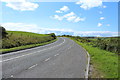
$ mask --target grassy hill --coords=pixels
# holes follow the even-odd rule
[[[53,37],[53,34],[40,34],[28,32],[16,31],[7,31],[7,33],[8,33],[6,38],[3,38],[1,43],[2,45],[1,50],[3,53],[16,50],[20,50],[21,49],[33,47],[46,44],[50,43],[55,41],[56,39],[57,38]]]

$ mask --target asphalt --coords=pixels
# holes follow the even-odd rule
[[[2,77],[5,78],[83,78],[85,77],[87,61],[87,55],[85,50],[79,45],[72,40],[68,38],[57,38],[59,39],[55,42],[47,45],[41,46],[34,48],[23,50],[15,52],[13,52],[5,54],[2,55],[2,61],[0,61],[1,64],[2,62]]]

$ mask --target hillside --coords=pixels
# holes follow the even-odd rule
[[[7,37],[2,39],[2,44],[1,42],[2,46],[1,48],[4,53],[4,50],[13,48],[18,47],[29,45],[29,46],[30,47],[25,47],[27,48],[37,46],[39,43],[39,45],[45,43],[55,40],[56,38],[54,34],[55,33],[49,34],[40,34],[28,32],[16,31],[7,31],[8,35],[7,33]],[[34,46],[30,46],[31,45],[35,45]]]

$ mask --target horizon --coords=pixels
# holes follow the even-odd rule
[[[54,33],[57,35],[68,35],[85,37],[85,36],[108,37],[114,37],[118,36],[118,2],[103,2],[100,0],[96,0],[95,4],[94,1],[90,0],[91,1],[88,5],[88,2],[82,1],[80,0],[76,2],[30,2],[23,0],[19,2],[10,2],[6,0],[4,2],[3,0],[1,1],[2,5],[2,13],[0,10],[0,12],[2,19],[3,20],[0,19],[1,24],[6,30],[15,31],[21,31],[32,32],[42,34]],[[24,4],[27,4],[25,7]]]

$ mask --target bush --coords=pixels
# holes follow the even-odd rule
[[[51,36],[52,37],[55,39],[56,39],[56,35],[53,33],[50,34]]]
[[[0,37],[2,38],[6,38],[7,33],[4,27],[0,26]]]
[[[103,37],[99,38],[95,37],[97,38],[93,37],[95,38],[83,37],[75,36],[77,37],[73,37],[73,38],[82,43],[86,43],[88,45],[92,45],[94,47],[99,47],[101,49],[105,50],[116,53],[120,53],[120,47],[118,46],[119,38],[120,37],[107,37],[101,38]]]

